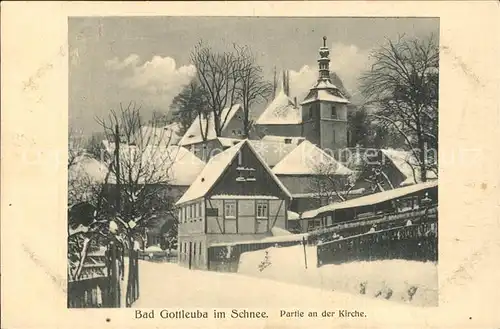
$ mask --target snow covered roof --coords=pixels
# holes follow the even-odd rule
[[[212,195],[211,198],[215,200],[219,199],[224,200],[222,199],[242,200],[255,200],[253,199],[262,200],[278,200],[279,198],[275,196],[263,195],[237,195],[223,194],[219,194],[217,195]]]
[[[260,125],[277,124],[298,124],[302,123],[302,116],[300,107],[295,106],[294,101],[287,96],[282,89],[276,96],[269,106],[267,107],[257,120],[256,124]]]
[[[340,92],[339,90],[335,89],[312,89],[310,93],[309,93],[301,104],[302,105],[308,104],[317,101],[326,101],[346,104],[350,103]]]
[[[402,150],[390,149],[380,149],[384,156],[388,158],[394,165],[406,178],[401,184],[402,186],[407,185],[415,184],[415,178],[418,184],[421,182],[420,177],[420,169],[417,161],[414,156],[410,152]],[[431,179],[435,179],[437,178],[434,172],[428,170],[427,177]]]
[[[247,140],[243,140],[235,145],[211,158],[204,168],[196,178],[188,189],[181,198],[177,201],[176,205],[178,205],[205,196],[215,184],[220,177],[231,163],[243,146],[243,145],[247,144],[249,148],[255,155],[282,190],[291,198],[291,195],[286,188],[276,176],[272,172],[264,160]]]
[[[122,174],[126,176],[130,172],[135,180],[140,184],[145,183],[150,183],[154,184],[167,183],[171,185],[184,186],[189,186],[204,167],[205,163],[185,148],[178,146],[147,146],[143,148],[129,145],[120,145],[120,160],[122,167]],[[111,173],[108,181],[112,184],[116,182],[115,176]]]
[[[287,216],[288,220],[298,220],[300,219],[300,215],[298,213],[291,211],[287,211]]]
[[[278,175],[313,175],[319,173],[320,166],[326,165],[333,169],[334,173],[338,175],[349,175],[353,173],[352,171],[338,162],[331,156],[310,142],[306,140],[299,145],[287,155],[273,168],[273,172]]]
[[[198,143],[203,141],[202,132],[200,128],[200,115],[198,115],[193,122],[189,128],[181,139],[178,144],[182,146]],[[241,108],[241,104],[237,104],[230,107],[232,108],[228,107],[222,110],[221,117],[221,121],[223,124],[222,130],[226,129],[231,121],[235,115]],[[208,127],[207,124],[207,119],[203,117],[201,119],[201,126],[204,130],[207,126],[207,132],[203,131],[206,135],[208,141],[217,138],[215,130],[215,123],[213,114],[211,113],[208,119]]]
[[[285,142],[285,140],[290,140],[291,142],[291,144],[295,144],[297,145],[301,143],[301,142],[305,140],[305,137],[287,136],[267,135],[266,135],[260,140],[264,141],[283,142]]]
[[[311,192],[307,193],[292,193],[292,197],[295,199],[302,198],[318,198],[318,193],[314,192]],[[367,191],[366,190],[365,188],[360,188],[358,189],[353,189],[349,191],[349,195],[358,195],[363,194]],[[340,194],[348,192],[346,191],[339,191]]]
[[[218,139],[220,142],[222,146],[226,147],[230,147],[235,145],[240,142],[241,142],[241,139],[229,138],[223,137],[219,137]]]
[[[222,246],[231,246],[244,244],[267,243],[287,242],[296,241],[301,241],[309,236],[309,233],[302,233],[300,234],[294,234],[274,236],[267,237],[260,239],[243,241],[227,242],[218,243],[210,244],[209,247]]]
[[[138,132],[135,137],[135,142],[137,145],[141,145],[145,144],[150,145],[161,145],[165,146],[170,145],[174,145],[178,143],[181,137],[179,135],[180,129],[179,125],[174,123],[164,127],[142,126]]]
[[[254,148],[257,153],[263,158],[265,162],[268,166],[273,167],[278,163],[288,154],[297,147],[297,144],[287,144],[283,142],[263,140],[250,140],[250,142]]]
[[[302,214],[301,219],[313,218],[325,213],[337,210],[377,204],[401,197],[427,189],[439,186],[438,185],[438,180],[429,182],[417,184],[409,186],[372,194],[365,196],[338,203],[334,203],[312,210],[307,211]]]
[[[316,85],[313,86],[313,89],[339,89],[338,87],[334,85],[331,81],[322,79],[317,81]]]
[[[89,180],[93,183],[103,183],[105,179],[106,175],[108,171],[106,164],[88,155],[81,155],[74,159],[73,165],[68,169],[68,176],[69,180],[73,180],[84,179]]]
[[[211,158],[204,168],[199,174],[188,189],[177,202],[176,205],[196,199],[204,196],[212,187],[237,154],[245,142],[241,141],[240,143],[222,152]]]

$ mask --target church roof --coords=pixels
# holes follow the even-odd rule
[[[200,115],[198,115],[193,122],[180,141],[179,140],[179,145],[183,146],[198,143],[203,141],[202,133],[200,127]],[[236,104],[231,107],[227,107],[222,110],[221,115],[221,122],[223,122],[222,130],[226,129],[231,121],[235,115],[241,108],[241,104]],[[215,126],[214,117],[212,113],[208,119],[208,128],[206,134],[207,140],[212,140],[217,138],[215,130]],[[207,118],[201,118],[201,126],[205,129],[207,122]]]
[[[318,89],[312,88],[309,93],[301,104],[302,105],[308,104],[317,101],[326,101],[340,103],[348,104],[350,103],[341,93],[338,89]]]
[[[283,124],[300,124],[302,121],[301,113],[301,109],[295,106],[294,101],[288,97],[282,89],[276,96],[269,106],[265,110],[257,120],[256,124],[264,125]]]
[[[352,171],[338,162],[331,156],[310,142],[306,140],[299,145],[286,156],[273,168],[273,172],[278,175],[315,175],[319,174],[322,168],[320,167],[328,166],[334,171],[329,174],[345,175],[349,175],[353,173]]]

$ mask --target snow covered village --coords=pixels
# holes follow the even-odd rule
[[[425,25],[420,32],[385,34],[383,28],[367,52],[352,46],[343,48],[334,40],[343,33],[325,28],[305,32],[287,43],[296,43],[304,57],[296,60],[301,69],[285,59],[269,61],[264,52],[273,51],[283,58],[296,56],[294,52],[276,46],[277,38],[268,42],[254,38],[233,41],[229,35],[213,40],[200,37],[204,25],[209,33],[209,17],[192,24],[195,32],[176,50],[186,63],[177,69],[175,59],[154,54],[150,62],[139,49],[127,48],[133,54],[125,58],[118,56],[98,64],[91,45],[106,40],[106,47],[120,37],[105,18],[70,20],[70,90],[80,102],[89,102],[100,94],[110,98],[110,107],[92,116],[94,131],[88,134],[71,98],[68,146],[68,308],[218,306],[255,306],[252,296],[230,293],[247,284],[257,291],[271,291],[278,284],[295,296],[315,294],[318,288],[327,292],[332,300],[344,293],[385,303],[404,303],[419,307],[438,306],[438,89],[439,73],[438,28],[430,29],[427,21],[409,24],[408,30]],[[114,74],[122,83],[112,87],[87,72],[92,65],[104,66],[101,76]],[[130,47],[141,47],[153,34],[138,35],[121,42]],[[259,19],[233,19],[234,24],[248,24],[258,30]],[[184,30],[168,22],[173,38],[182,38]],[[375,25],[360,32],[360,40],[378,29]],[[112,99],[119,92],[136,99],[125,101]],[[147,89],[151,96],[137,97],[139,88]],[[138,76],[137,81],[125,76],[127,72]],[[288,295],[275,303],[287,303]],[[364,65],[354,65],[354,58]]]

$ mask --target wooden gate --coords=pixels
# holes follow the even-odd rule
[[[83,273],[82,278],[74,281],[68,281],[67,304],[67,308],[111,308],[120,307],[120,279],[123,279],[123,263],[121,255],[122,248],[111,242],[108,246],[106,253],[100,256],[103,261],[96,264],[84,264],[84,271],[91,269],[94,274],[96,269],[103,270],[97,275],[90,275]]]

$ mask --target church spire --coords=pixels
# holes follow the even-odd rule
[[[319,69],[319,74],[318,81],[326,81],[324,80],[330,81],[329,62],[330,64],[329,54],[329,50],[326,44],[327,38],[325,35],[323,38],[323,46],[319,48],[319,52],[320,58],[318,59]]]

